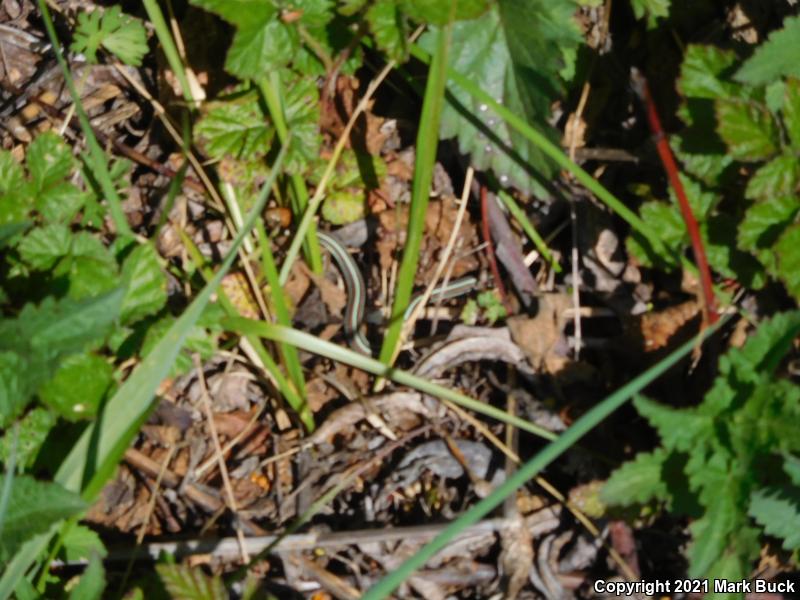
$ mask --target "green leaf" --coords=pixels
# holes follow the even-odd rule
[[[764,529],[767,533],[783,540],[783,547],[788,551],[800,549],[800,530],[797,526],[800,521],[800,487],[762,488],[754,492],[751,498],[749,513]]]
[[[0,352],[0,426],[5,427],[24,409],[33,390],[33,386],[25,375],[28,365],[26,361],[13,351]]]
[[[122,282],[126,289],[121,308],[121,320],[124,325],[132,324],[146,316],[156,314],[167,302],[167,279],[160,266],[157,252],[150,242],[136,247],[125,260],[122,266]]]
[[[390,58],[398,62],[404,62],[408,54],[407,38],[409,33],[405,18],[397,3],[391,0],[378,2],[370,6],[365,15],[365,19],[369,27],[378,48]]]
[[[649,453],[643,452],[638,454],[635,459],[626,463],[616,470],[606,482],[601,491],[601,498],[603,502],[610,505],[627,506],[638,504],[644,504],[655,499],[665,501],[670,497],[662,470],[669,455],[664,449],[659,449]]]
[[[777,127],[769,111],[755,103],[742,101],[717,99],[715,103],[715,108],[717,120],[717,130],[720,136],[726,143],[732,156],[738,160],[747,161],[765,160],[778,152],[778,134]]]
[[[775,158],[758,169],[749,179],[745,192],[745,197],[754,200],[771,200],[778,197],[791,196],[795,191],[800,181],[800,163],[794,155],[784,154]]]
[[[770,249],[787,227],[792,223],[800,208],[800,199],[789,196],[784,196],[756,203],[747,210],[740,224],[738,234],[738,244],[742,249],[754,251]]]
[[[104,571],[101,560],[96,556],[92,556],[90,560],[87,568],[81,577],[77,585],[70,593],[69,600],[97,600],[101,598],[106,584]]]
[[[94,555],[105,558],[108,553],[97,532],[84,525],[79,524],[75,524],[68,528],[62,540],[63,544],[61,551],[64,558],[68,561],[77,561],[89,559]]]
[[[275,133],[261,109],[256,94],[247,94],[237,99],[206,104],[208,110],[195,127],[194,132],[201,146],[211,158],[218,159],[228,156],[243,160],[265,156],[268,152]]]
[[[42,215],[45,221],[49,223],[58,222],[67,223],[73,219],[77,213],[86,203],[89,194],[81,191],[75,186],[68,182],[61,182],[41,191],[36,198],[36,208]]]
[[[33,204],[32,199],[33,193],[26,184],[23,170],[9,151],[0,151],[0,225],[15,222],[25,221]]]
[[[26,414],[17,424],[18,434],[16,453],[18,465],[23,468],[30,468],[36,459],[40,449],[50,431],[56,423],[56,416],[50,411],[42,407],[35,407]],[[13,436],[7,434],[0,438],[0,461],[7,462],[10,456]]]
[[[465,20],[478,18],[487,11],[489,4],[488,0],[400,0],[401,7],[404,12],[420,22],[442,26],[449,22],[451,15],[453,21]]]
[[[104,359],[94,354],[85,353],[68,356],[61,364],[52,379],[43,385],[38,394],[42,401],[68,420],[75,421],[94,417],[103,399],[113,380],[113,367]]]
[[[790,78],[785,82],[784,91],[784,98],[781,113],[783,118],[783,122],[789,138],[791,147],[796,152],[800,150],[800,79],[794,78]]]
[[[710,99],[727,98],[735,95],[736,84],[726,81],[732,68],[736,62],[736,54],[731,51],[724,51],[714,46],[692,44],[687,47],[677,84],[679,92],[686,97]]]
[[[285,92],[283,101],[287,125],[292,134],[292,143],[286,158],[286,170],[290,173],[302,173],[308,169],[309,165],[319,160],[321,141],[321,136],[319,130],[320,110],[318,86],[312,78],[301,76],[286,70],[280,74]]]
[[[174,564],[170,565],[160,564],[155,567],[158,575],[168,592],[172,600],[227,600],[228,596],[220,578],[216,576],[208,576],[199,568],[192,568],[188,566]]]
[[[767,40],[757,47],[751,57],[744,63],[735,76],[735,80],[753,85],[762,85],[773,81],[783,76],[800,76],[800,63],[795,59],[800,53],[800,17],[787,17],[783,24],[783,28],[770,34]]]
[[[665,252],[657,254],[637,232],[632,232],[627,241],[628,250],[644,265],[649,266],[656,264],[667,270],[672,270],[678,265],[674,253],[684,245],[688,237],[685,225],[679,211],[675,206],[659,201],[650,201],[643,203],[640,209],[641,218],[647,223],[658,223],[660,236],[665,248]]]
[[[795,456],[788,453],[784,455],[784,470],[794,485],[800,486],[800,457]]]
[[[657,429],[664,446],[668,449],[688,452],[699,440],[709,436],[713,425],[712,419],[691,409],[674,409],[648,399],[642,396],[637,396],[634,400],[634,404],[641,415],[648,419],[651,425]]]
[[[671,0],[631,0],[631,6],[637,19],[640,19],[647,15],[649,29],[655,27],[657,19],[669,16]]]
[[[778,275],[785,285],[788,291],[796,298],[800,298],[800,225],[796,224],[788,228],[780,237],[774,248],[777,259],[777,271]]]
[[[115,288],[119,282],[118,267],[113,255],[105,245],[98,238],[86,231],[82,231],[73,235],[70,253],[54,268],[54,274],[68,277],[68,292],[70,297],[78,299],[96,296]]]
[[[712,269],[725,277],[738,280],[746,287],[753,289],[760,289],[766,282],[766,276],[760,263],[751,255],[740,250],[736,245],[737,223],[733,217],[724,213],[719,213],[707,219],[701,227],[701,233],[704,238],[705,248],[708,261]]]
[[[575,54],[582,40],[573,19],[574,3],[568,0],[504,0],[478,19],[456,23],[453,27],[449,67],[479,84],[482,89],[517,114],[525,116],[527,122],[555,141],[556,132],[546,124],[552,102],[560,96],[562,90],[561,71],[567,78],[574,67]],[[448,85],[448,101],[442,112],[440,138],[457,137],[460,152],[470,156],[471,163],[479,170],[491,169],[503,185],[514,185],[524,191],[544,197],[547,193],[543,183],[554,175],[555,167],[543,153],[456,84]],[[432,50],[436,34],[432,32],[420,39],[420,45]]]
[[[64,181],[71,173],[75,163],[72,153],[68,145],[54,132],[50,131],[38,135],[31,143],[27,150],[26,159],[29,173],[38,193],[56,184]]]
[[[331,192],[325,199],[322,205],[321,210],[322,217],[329,222],[335,225],[342,225],[356,221],[364,217],[366,212],[366,208],[364,200],[362,196],[345,191]]]
[[[98,62],[97,53],[101,45],[125,63],[134,66],[140,66],[142,59],[148,50],[146,31],[139,21],[123,13],[119,6],[113,6],[102,10],[97,8],[90,13],[83,12],[78,15],[78,21],[74,34],[74,41],[70,48],[75,52],[85,54],[90,63]]]
[[[727,488],[718,489],[713,499],[713,504],[706,506],[706,511],[703,517],[693,522],[689,527],[692,534],[692,542],[688,549],[687,554],[690,563],[689,572],[690,577],[705,577],[709,575],[712,567],[725,552],[728,545],[731,534],[739,524],[738,511],[735,498]]]
[[[8,506],[0,527],[0,560],[8,560],[27,539],[48,530],[54,522],[76,515],[88,507],[77,494],[72,493],[55,483],[38,481],[26,475],[16,475],[13,481]],[[2,489],[6,476],[0,474],[0,489]]]
[[[47,270],[53,267],[58,260],[69,253],[71,244],[71,232],[65,225],[53,224],[33,229],[23,238],[18,247],[22,260],[34,270]]]

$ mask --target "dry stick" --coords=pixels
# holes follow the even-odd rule
[[[237,538],[239,541],[242,561],[244,565],[249,562],[249,556],[247,552],[244,536],[238,519],[236,502],[215,424],[211,407],[211,403],[201,362],[198,354],[194,354],[193,358],[198,375],[198,379],[201,389],[201,400],[213,442],[218,463],[223,482],[229,508],[234,515],[234,521]]]
[[[481,183],[480,190],[482,232],[486,246],[486,252],[493,278],[497,289],[504,307],[509,315],[513,313],[505,287],[502,281],[496,259],[490,231],[490,227],[488,203],[488,194],[486,186]]]
[[[645,77],[637,69],[631,68],[631,75],[632,87],[644,104],[650,128],[661,160],[671,185],[678,199],[681,212],[689,234],[694,255],[700,275],[700,280],[704,304],[704,319],[707,324],[713,325],[719,319],[713,287],[712,278],[699,228],[678,173],[678,168],[662,127],[654,101]]]
[[[474,169],[470,166],[467,171],[464,185],[456,218],[447,244],[433,276],[417,304],[404,325],[392,362],[396,359],[403,343],[413,329],[415,323],[424,309],[439,281],[452,253],[455,246],[465,213],[474,174]]]

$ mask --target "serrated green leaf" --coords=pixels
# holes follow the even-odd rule
[[[796,298],[800,298],[800,225],[795,224],[787,228],[779,239],[774,248],[777,259],[777,272],[779,277],[783,282],[789,292]]]
[[[63,545],[61,552],[64,558],[68,561],[77,561],[89,559],[94,555],[104,558],[108,553],[98,533],[86,526],[78,524],[69,527],[63,538]]]
[[[712,269],[725,277],[738,280],[746,287],[753,289],[760,289],[766,282],[766,277],[763,267],[753,256],[740,250],[736,244],[737,224],[736,220],[728,214],[721,213],[708,218],[701,228],[708,262]]]
[[[680,213],[675,206],[659,201],[647,201],[640,207],[640,216],[645,222],[658,223],[660,236],[665,248],[664,253],[656,253],[636,232],[632,232],[626,242],[627,248],[643,265],[650,266],[657,264],[661,268],[668,270],[674,269],[678,265],[674,254],[687,240],[686,228]]]
[[[307,170],[308,166],[319,160],[319,155],[321,144],[321,136],[319,130],[320,109],[319,98],[319,90],[315,82],[312,78],[297,75],[285,70],[282,74],[282,79],[289,79],[283,82],[285,91],[284,108],[287,126],[292,133],[292,143],[286,158],[286,170],[290,173],[302,173]]]
[[[649,28],[655,27],[657,19],[669,16],[671,0],[631,0],[631,6],[637,19],[642,19],[646,14]]]
[[[240,26],[228,51],[225,67],[228,72],[242,79],[255,78],[265,76],[269,71],[282,68],[289,64],[299,45],[299,41],[294,29],[290,29],[277,18],[272,18],[265,22],[256,22]]]
[[[39,391],[40,399],[67,420],[72,421],[93,418],[113,380],[113,367],[103,358],[88,352],[67,357],[60,365],[52,379],[44,384]]]
[[[390,0],[388,1],[378,2],[370,6],[365,15],[365,19],[368,24],[376,44],[379,49],[387,54],[389,58],[401,63],[405,61],[408,55],[408,49],[407,40],[409,32],[405,17],[396,2]]]
[[[712,191],[707,190],[698,182],[683,174],[678,174],[684,188],[689,204],[696,219],[700,222],[704,221],[711,213],[720,200],[719,196]],[[669,194],[673,207],[678,211],[679,202],[673,188],[669,187]],[[685,231],[685,223],[681,226]],[[684,220],[680,216],[681,222]]]
[[[36,407],[27,412],[24,417],[17,422],[18,437],[16,451],[16,460],[18,465],[23,468],[28,468],[33,465],[38,453],[48,434],[56,422],[56,417],[52,412],[42,407]],[[12,435],[4,435],[0,440],[0,461],[5,463],[9,460],[12,443]]]
[[[96,9],[89,13],[83,12],[78,15],[78,20],[71,49],[75,52],[84,54],[89,62],[94,63],[98,62],[97,53],[101,45],[125,63],[134,66],[140,66],[142,59],[148,50],[146,32],[141,23],[137,20],[122,12],[121,7],[117,6],[111,6],[106,9]]]
[[[689,571],[689,577],[707,577],[712,567],[725,552],[728,546],[730,536],[739,523],[736,503],[729,490],[723,488],[717,490],[712,505],[706,507],[706,511],[703,517],[693,522],[689,527],[692,534],[692,542],[687,551],[690,564]]]
[[[173,600],[227,600],[228,597],[221,579],[216,576],[207,576],[201,569],[177,564],[170,565],[160,564],[155,567],[159,577]]]
[[[249,94],[239,99],[217,102],[207,104],[207,111],[194,128],[194,132],[201,146],[211,158],[219,159],[228,155],[234,158],[245,160],[266,155],[270,148],[275,133],[262,112],[255,95]]]
[[[80,513],[87,507],[78,495],[67,490],[55,483],[38,481],[26,475],[18,475],[13,478],[10,498],[0,529],[0,560],[8,560],[27,539],[48,530],[53,523]],[[0,489],[2,489],[6,476],[0,474]]]
[[[717,120],[717,132],[726,143],[731,154],[734,158],[744,161],[755,161],[771,158],[778,150],[778,134],[777,127],[769,111],[755,103],[742,101],[717,99],[715,103],[715,109]]]
[[[704,137],[707,143],[708,131],[699,131],[700,127],[690,128],[684,133],[671,136],[670,143],[673,151],[683,167],[683,172],[692,176],[708,186],[717,186],[728,168],[733,163],[733,159],[727,152],[723,143],[719,143],[720,148],[715,144],[697,147],[693,142],[692,137]],[[711,130],[711,138],[718,138],[716,131]]]
[[[105,572],[102,565],[102,561],[96,556],[92,556],[88,566],[79,580],[77,585],[70,593],[69,600],[97,600],[101,598],[106,585],[105,576]]]
[[[47,270],[53,267],[58,260],[69,253],[71,245],[71,232],[65,225],[53,224],[36,228],[27,233],[18,246],[18,250],[23,261],[34,270]]]
[[[800,53],[800,17],[787,17],[781,29],[770,34],[767,40],[757,47],[754,53],[742,66],[734,76],[737,81],[754,85],[763,85],[784,76],[800,76],[800,63],[795,59]]]
[[[125,260],[122,266],[121,275],[122,283],[125,287],[125,295],[123,299],[121,311],[121,320],[124,325],[132,324],[146,316],[156,314],[167,302],[167,279],[160,266],[157,252],[151,243],[146,243],[136,247]]]
[[[800,549],[800,530],[797,526],[800,521],[800,487],[776,487],[759,489],[752,494],[750,504],[749,513],[764,529],[767,533],[783,540],[783,547],[788,551]]]
[[[73,234],[70,252],[54,269],[54,274],[58,276],[66,276],[68,281],[68,292],[70,297],[77,299],[87,298],[97,296],[115,288],[119,282],[119,277],[117,263],[109,250],[98,238],[86,231]]]
[[[736,55],[731,51],[724,51],[714,46],[690,44],[687,48],[681,67],[681,73],[677,83],[679,92],[686,97],[710,99],[726,98],[735,95],[736,84],[726,81],[736,61]]]
[[[795,152],[800,151],[800,79],[794,78],[790,78],[785,82],[784,89],[784,96],[781,110],[784,126],[789,138],[791,147]]]
[[[800,208],[800,199],[792,196],[776,197],[775,198],[754,204],[746,212],[739,226],[738,237],[738,244],[742,249],[753,251],[770,249],[787,227],[792,223]],[[767,266],[774,267],[774,263],[772,262]]]
[[[768,374],[775,370],[782,359],[792,346],[794,338],[800,333],[800,311],[792,311],[778,314],[761,322],[755,333],[751,335],[743,347],[739,349],[733,349],[728,353],[728,357],[741,357],[741,361],[737,361],[737,365],[748,364],[757,372]]]
[[[26,155],[26,163],[33,183],[38,193],[56,184],[60,183],[70,175],[75,163],[71,150],[63,140],[53,132],[46,132],[39,135],[30,143]]]
[[[668,449],[688,452],[698,440],[709,436],[713,423],[712,419],[691,409],[674,409],[653,401],[642,396],[634,398],[634,404],[640,414],[646,418],[653,427],[657,429],[664,446]]]
[[[21,166],[8,151],[0,151],[0,224],[24,221],[33,205],[33,192],[26,183],[24,173]]]
[[[655,499],[664,501],[670,497],[662,472],[668,453],[662,449],[648,453],[643,452],[638,454],[635,459],[624,464],[614,472],[604,485],[601,491],[601,500],[609,505],[628,506],[636,504],[644,504]]]
[[[754,200],[769,200],[779,197],[784,197],[792,195],[800,182],[800,161],[793,155],[783,154],[765,164],[756,171],[749,180],[745,192],[745,197]]]
[[[440,26],[447,23],[451,20],[456,21],[474,19],[479,17],[489,9],[489,2],[485,0],[399,0],[402,11],[421,22]]]
[[[36,198],[36,208],[42,215],[45,222],[52,223],[58,222],[67,223],[73,219],[86,202],[88,194],[81,191],[70,182],[62,182],[41,191]]]

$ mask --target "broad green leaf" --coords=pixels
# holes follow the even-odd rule
[[[489,4],[488,0],[399,0],[403,11],[422,23],[432,24],[441,26],[447,23],[451,17],[454,21],[474,19],[479,17],[488,10]]]
[[[223,19],[234,25],[239,26],[252,22],[264,23],[277,16],[277,10],[272,2],[260,0],[192,0],[191,4],[217,14]]]
[[[319,104],[319,90],[315,82],[312,78],[297,75],[286,70],[281,73],[283,85],[285,91],[284,108],[288,128],[292,133],[292,143],[286,161],[286,170],[290,173],[302,173],[307,170],[309,165],[319,160],[319,156],[321,145],[321,136],[319,130],[320,109]]]
[[[70,175],[75,163],[72,153],[68,145],[57,135],[53,132],[46,132],[39,135],[33,140],[27,150],[26,161],[31,178],[36,188],[37,193],[65,180]]]
[[[167,302],[167,281],[159,263],[158,255],[152,244],[146,243],[136,247],[124,261],[121,272],[122,282],[125,287],[125,295],[123,299],[121,311],[121,320],[124,325],[132,324],[146,316],[156,314]]]
[[[33,204],[33,190],[26,184],[23,169],[9,151],[0,151],[0,225],[15,222],[25,221]]]
[[[717,119],[717,130],[719,134],[726,143],[732,156],[738,160],[747,161],[755,161],[770,158],[778,151],[778,133],[776,124],[768,111],[755,103],[742,101],[720,99],[715,102],[715,108]]]
[[[642,19],[646,14],[649,28],[655,27],[657,19],[669,16],[671,0],[631,0],[631,6],[637,19]]]
[[[18,431],[18,437],[16,450],[17,464],[24,469],[32,466],[44,441],[52,428],[56,423],[57,418],[51,411],[42,407],[36,407],[27,412],[17,425]],[[11,453],[12,435],[5,435],[0,440],[0,461],[7,462]]]
[[[25,374],[28,365],[26,361],[15,352],[6,351],[0,353],[0,427],[6,427],[26,406],[32,392],[32,385]]]
[[[800,76],[800,63],[795,59],[800,53],[800,17],[787,17],[781,29],[770,34],[767,40],[758,46],[753,54],[742,66],[735,75],[736,80],[753,85],[762,85],[773,81],[783,76]]]
[[[77,514],[84,510],[87,506],[79,496],[65,489],[56,483],[38,481],[27,475],[16,475],[13,481],[9,503],[0,528],[0,560],[8,560],[27,539],[48,530],[53,523]],[[5,475],[0,473],[0,490],[5,482]]]
[[[78,22],[74,34],[74,41],[71,48],[74,52],[84,53],[91,64],[98,62],[97,53],[101,45],[127,65],[140,66],[144,56],[148,51],[146,31],[139,21],[123,13],[119,6],[111,6],[105,9],[96,8],[92,13],[82,12],[78,15]]]
[[[752,175],[747,184],[745,195],[747,199],[770,201],[779,197],[791,196],[795,191],[800,181],[800,162],[797,157],[787,154],[782,154],[761,167]]]
[[[36,208],[42,215],[44,221],[49,223],[58,222],[67,223],[73,219],[86,202],[88,194],[81,191],[70,182],[61,182],[41,191],[36,198]]]
[[[67,531],[63,538],[63,544],[62,551],[64,558],[68,561],[76,561],[89,559],[94,555],[104,558],[108,553],[98,533],[86,526],[79,524],[73,524]]]
[[[72,421],[91,418],[95,416],[101,402],[113,380],[113,367],[104,359],[91,353],[82,353],[67,357],[60,365],[53,378],[42,386],[39,392],[40,399],[66,419]]]
[[[68,280],[68,292],[71,298],[79,299],[97,296],[115,288],[119,283],[118,266],[112,254],[100,239],[85,230],[73,235],[69,256],[65,257],[53,270],[56,275],[66,276]]]
[[[689,451],[698,440],[709,436],[714,421],[692,409],[674,409],[648,399],[642,396],[634,398],[634,404],[641,415],[648,419],[651,425],[657,429],[663,444],[667,449],[683,451]]]
[[[0,249],[1,249],[8,245],[15,245],[18,238],[18,234],[25,232],[29,228],[31,224],[29,221],[18,221],[20,222],[15,222],[0,224]]]
[[[638,454],[635,459],[624,464],[614,472],[602,488],[601,495],[602,501],[610,505],[627,506],[635,504],[644,504],[654,499],[667,500],[670,496],[662,470],[668,454],[665,450],[659,449],[653,452],[647,453],[643,452]]]
[[[404,62],[408,54],[407,40],[409,32],[405,17],[396,2],[392,0],[373,3],[366,12],[365,17],[376,44],[379,49],[386,53],[389,58],[399,62]]]
[[[791,224],[800,209],[800,199],[792,196],[783,196],[755,203],[747,210],[740,224],[738,234],[738,245],[745,250],[754,251],[768,249],[776,242],[787,226]]]
[[[786,487],[780,488],[761,488],[752,494],[749,513],[764,529],[767,533],[781,539],[785,550],[791,551],[800,549],[800,530],[797,526],[800,521],[800,487]]]
[[[98,600],[102,598],[106,583],[105,576],[105,572],[100,559],[96,555],[91,557],[88,566],[84,572],[75,588],[70,591],[69,600]]]
[[[783,118],[783,122],[790,141],[791,147],[795,152],[800,151],[800,79],[796,78],[790,78],[785,82],[784,91],[784,98],[781,113]]]
[[[208,576],[199,568],[193,568],[188,566],[175,564],[161,564],[156,566],[156,572],[167,590],[172,600],[227,600],[228,596],[221,579],[217,576]]]
[[[245,160],[266,155],[270,148],[275,133],[259,106],[257,96],[253,94],[247,94],[240,98],[206,104],[208,110],[194,128],[194,133],[201,146],[211,158],[219,159],[228,155],[234,158]]]
[[[700,98],[713,100],[733,96],[737,85],[727,81],[732,68],[736,62],[736,55],[731,51],[724,51],[714,46],[690,44],[687,48],[681,67],[681,73],[677,83],[679,92],[685,97]]]
[[[568,76],[574,66],[574,57],[581,40],[573,18],[575,4],[569,0],[504,0],[480,18],[456,23],[453,27],[449,67],[479,84],[482,89],[554,141],[557,133],[546,124],[552,102],[560,96],[563,86],[559,72]],[[544,184],[555,174],[555,168],[539,149],[522,137],[489,109],[452,82],[448,87],[448,102],[442,113],[440,134],[442,138],[456,137],[461,152],[470,156],[471,163],[479,170],[491,169],[504,185],[514,185],[524,191],[547,196]],[[433,33],[422,37],[419,44],[432,51],[435,37]]]
[[[36,228],[27,233],[18,246],[21,258],[34,270],[47,270],[53,267],[58,260],[69,253],[71,244],[71,233],[67,226],[58,224],[52,224]]]
[[[778,275],[785,285],[788,291],[796,298],[800,298],[800,225],[796,224],[789,227],[780,237],[774,248],[777,259],[777,267]]]

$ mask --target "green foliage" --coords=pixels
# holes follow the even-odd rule
[[[88,566],[75,587],[70,593],[69,600],[97,600],[101,598],[106,585],[105,576],[105,572],[100,559],[96,555],[91,558]]]
[[[0,515],[0,561],[7,561],[28,538],[48,530],[53,523],[80,513],[87,507],[83,500],[77,495],[52,482],[42,482],[25,475],[18,475],[13,478],[10,497],[5,512]],[[6,475],[0,475],[0,490],[6,482]]]
[[[148,51],[146,31],[139,21],[123,13],[119,6],[112,6],[106,9],[97,8],[91,12],[82,12],[78,15],[76,28],[74,34],[74,41],[71,48],[74,52],[85,54],[89,62],[94,63],[98,62],[97,53],[101,46],[128,65],[140,66],[143,57]]]
[[[208,576],[200,569],[187,566],[172,564],[160,564],[155,567],[158,575],[168,592],[172,600],[227,600],[228,596],[221,579],[216,576]]]
[[[637,19],[647,16],[648,27],[654,27],[656,23],[657,19],[668,16],[671,2],[671,0],[631,0],[631,6]]]
[[[741,67],[735,75],[736,80],[751,85],[762,85],[773,82],[777,78],[788,76],[795,77],[800,77],[800,66],[795,58],[800,52],[800,17],[790,17],[785,20],[782,29],[772,33],[766,42],[760,45],[753,54]]]
[[[759,79],[749,64],[760,64],[761,49],[775,46],[783,35],[775,34],[743,65],[734,53],[709,46],[688,46],[677,87],[684,99],[678,113],[688,127],[673,139],[673,147],[688,176],[681,176],[700,226],[710,265],[718,274],[736,279],[754,290],[762,287],[769,277],[780,280],[794,297],[800,298],[800,234],[795,224],[800,206],[797,190],[800,179],[800,161],[796,150],[800,136],[800,80],[792,78],[783,80]],[[634,234],[628,239],[628,247],[643,264],[673,270],[677,265],[675,258],[688,249],[689,241],[674,194],[670,189],[671,202],[646,201],[639,210],[643,218],[660,223],[667,252],[656,253]],[[794,19],[788,19],[785,30],[796,27]]]
[[[502,0],[479,18],[456,23],[453,28],[449,66],[479,84],[482,89],[517,114],[525,116],[529,124],[552,139],[556,140],[556,132],[546,124],[551,104],[563,90],[562,80],[571,78],[574,69],[575,57],[581,38],[573,17],[576,6],[572,0]],[[555,167],[538,149],[490,111],[487,106],[475,101],[465,90],[452,83],[447,87],[452,96],[443,110],[440,133],[441,138],[457,137],[460,151],[470,156],[471,164],[478,170],[491,169],[504,185],[514,185],[525,191],[546,195],[543,183],[555,173]],[[421,37],[420,45],[431,51],[435,33]]]
[[[321,214],[329,222],[336,225],[343,225],[365,217],[369,192],[380,187],[380,182],[384,181],[387,175],[387,169],[383,160],[378,156],[372,156],[366,153],[346,149],[342,154],[335,173],[328,185],[329,192],[324,201],[321,208]],[[311,175],[311,179],[316,185],[325,169],[321,168]]]
[[[800,311],[781,314],[762,324],[741,349],[733,349],[720,359],[719,375],[701,404],[694,408],[676,409],[642,398],[635,400],[636,407],[659,433],[663,447],[641,455],[614,473],[603,490],[603,499],[610,504],[626,505],[656,500],[667,503],[675,511],[691,515],[681,497],[686,494],[686,483],[665,467],[670,463],[681,464],[694,505],[700,506],[700,515],[690,525],[693,540],[689,549],[690,577],[741,579],[749,575],[751,562],[758,556],[760,531],[749,518],[753,516],[765,533],[784,539],[785,548],[796,549],[800,540],[793,526],[800,511],[800,470],[796,456],[800,443],[791,432],[800,415],[800,389],[787,380],[774,378],[774,372],[800,330]],[[774,466],[782,462],[793,480],[791,485],[776,485]]]

